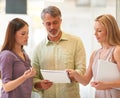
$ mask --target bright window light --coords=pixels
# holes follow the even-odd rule
[[[65,0],[46,0],[44,1],[53,2],[63,2]]]

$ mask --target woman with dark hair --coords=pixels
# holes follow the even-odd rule
[[[6,32],[6,34],[4,42],[1,49],[0,58],[0,67],[2,83],[1,96],[1,98],[31,98],[32,87],[33,83],[33,76],[35,76],[36,72],[31,66],[29,57],[28,56],[25,52],[23,48],[24,45],[27,45],[28,37],[28,31],[29,33],[28,25],[25,21],[19,18],[14,18],[16,19],[11,20],[8,25]]]

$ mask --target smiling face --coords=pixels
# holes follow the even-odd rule
[[[107,41],[106,42],[107,32],[104,26],[102,26],[104,25],[99,22],[97,20],[95,23],[95,27],[94,25],[96,40],[97,38],[98,42],[102,44],[102,43],[106,43]]]
[[[43,23],[46,29],[48,34],[48,38],[57,38],[59,36],[60,32],[61,21],[62,21],[60,17],[58,16],[54,17],[47,13],[46,13],[43,20]]]
[[[28,26],[26,24],[25,26],[16,32],[15,37],[15,45],[19,45],[22,46],[27,45],[28,39],[28,31],[29,33]]]

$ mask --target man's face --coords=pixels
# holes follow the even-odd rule
[[[53,17],[49,14],[45,14],[43,21],[43,23],[47,31],[48,35],[48,36],[53,37],[54,37],[54,38],[58,36],[60,32],[61,21],[62,21],[60,17],[59,16]]]

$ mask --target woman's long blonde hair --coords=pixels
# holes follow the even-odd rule
[[[95,20],[96,21],[100,22],[102,25],[103,23],[103,25],[105,28],[107,32],[107,38],[106,39],[109,45],[115,46],[116,45],[120,45],[120,32],[117,22],[113,16],[109,14],[106,14],[98,16]]]

